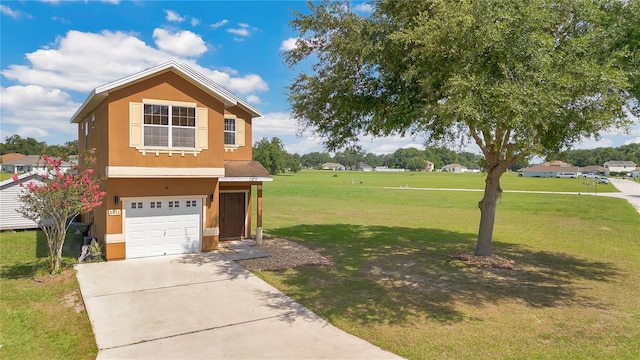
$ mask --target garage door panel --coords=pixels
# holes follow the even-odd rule
[[[169,198],[155,198],[145,201],[136,201],[135,205],[131,204],[127,207],[126,218],[126,240],[127,258],[180,254],[201,251],[201,207],[196,206],[197,201],[191,199],[188,203],[184,200],[173,200]]]

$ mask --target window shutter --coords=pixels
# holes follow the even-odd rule
[[[143,145],[143,121],[142,117],[143,113],[143,104],[141,103],[130,102],[129,117],[130,132],[129,136],[130,142],[130,147],[139,147]]]
[[[196,133],[197,131],[196,138],[196,147],[199,149],[208,149],[208,108],[196,108],[196,118],[197,126]]]
[[[236,145],[239,146],[245,146],[245,122],[243,119],[237,118],[236,121]]]

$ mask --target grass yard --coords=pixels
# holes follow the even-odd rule
[[[0,181],[2,181],[12,178],[13,174],[11,173],[0,173]]]
[[[640,216],[624,199],[571,195],[504,193],[498,207],[494,238],[494,253],[516,260],[516,270],[470,267],[459,261],[451,261],[447,256],[462,250],[473,250],[480,215],[476,205],[483,194],[476,192],[410,190],[399,186],[424,187],[481,188],[483,176],[476,174],[406,174],[305,171],[297,175],[278,176],[264,186],[264,226],[266,234],[297,240],[334,260],[332,266],[311,266],[280,271],[258,272],[259,276],[337,326],[376,345],[410,359],[533,359],[637,359],[640,347]],[[526,179],[508,174],[503,180],[503,189],[512,190],[579,191],[579,179]],[[399,187],[393,190],[376,188],[382,186]]]
[[[71,265],[75,260],[76,253],[68,250],[78,245],[69,240],[65,244],[66,250],[63,254],[63,266],[66,270],[54,279],[48,275],[47,254],[47,243],[42,231],[21,231],[19,232],[0,232],[0,322],[1,326],[0,339],[0,359],[96,359],[97,348],[91,326],[83,305],[75,272]]]

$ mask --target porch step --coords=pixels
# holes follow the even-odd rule
[[[268,254],[256,249],[251,246],[257,243],[253,240],[242,240],[238,241],[232,241],[219,244],[222,248],[227,248],[234,251],[232,252],[220,253],[224,256],[233,261],[244,260],[267,257],[269,256]]]

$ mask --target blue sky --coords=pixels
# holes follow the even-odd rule
[[[0,80],[0,139],[15,134],[25,137],[32,137],[50,144],[60,144],[77,138],[76,126],[69,123],[70,118],[93,88],[172,59],[187,63],[260,109],[264,116],[254,121],[254,139],[277,137],[282,138],[288,152],[305,153],[324,150],[310,132],[298,137],[296,122],[290,118],[285,89],[296,73],[285,66],[281,52],[294,45],[296,35],[289,25],[293,9],[306,13],[306,1],[80,1],[4,1],[0,2]],[[379,154],[392,152],[401,147],[423,147],[424,139],[390,137],[382,139],[362,138],[361,144],[366,151]],[[625,143],[640,142],[640,124],[636,124],[629,135],[609,132],[601,140],[587,139],[576,147],[620,146]],[[364,2],[352,1],[353,8],[365,15],[370,9]],[[476,145],[470,145],[467,150],[478,153]]]

